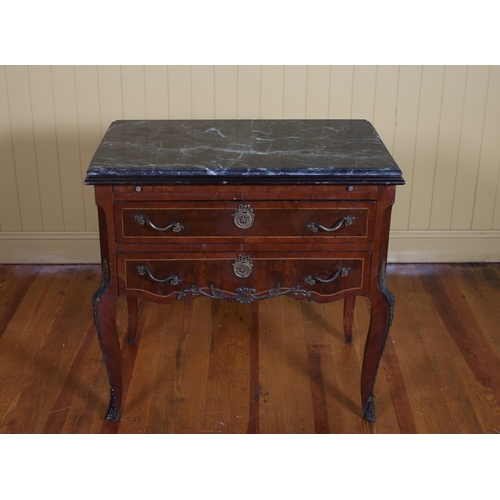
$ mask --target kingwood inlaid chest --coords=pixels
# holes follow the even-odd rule
[[[371,124],[363,120],[131,120],[112,123],[91,161],[85,182],[94,186],[98,211],[103,281],[93,300],[95,322],[112,390],[107,420],[119,420],[122,404],[122,370],[115,314],[118,296],[127,296],[129,316],[128,343],[135,342],[137,326],[137,297],[163,303],[200,297],[249,303],[283,295],[320,302],[344,299],[344,325],[346,342],[350,342],[356,295],[368,296],[371,302],[371,320],[365,346],[361,380],[361,400],[363,417],[375,421],[374,390],[376,375],[393,315],[394,298],[386,286],[385,273],[391,212],[397,184],[404,184],[401,172]]]

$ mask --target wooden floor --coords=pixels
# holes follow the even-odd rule
[[[359,392],[362,352],[369,319],[369,305],[364,298],[357,298],[352,346],[344,343],[342,329],[342,301],[324,305],[282,297],[247,305],[202,298],[162,306],[141,300],[138,341],[134,347],[123,342],[125,401],[121,422],[105,422],[109,385],[93,322],[91,296],[101,283],[99,266],[32,266],[0,265],[0,433],[500,433],[500,264],[440,265],[389,265],[387,282],[396,299],[395,317],[379,371],[376,387],[377,423],[371,424],[361,418]],[[126,334],[126,303],[120,298],[118,326],[122,340]]]

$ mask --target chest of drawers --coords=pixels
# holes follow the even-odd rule
[[[363,120],[234,120],[216,121],[194,120],[190,121],[118,121],[111,125],[89,167],[85,183],[94,185],[98,209],[103,277],[101,286],[94,296],[94,317],[111,385],[111,401],[106,419],[118,420],[122,406],[122,383],[120,349],[115,320],[116,302],[119,296],[127,297],[129,312],[129,343],[134,342],[137,328],[137,297],[163,303],[205,296],[217,300],[234,300],[246,304],[285,295],[299,299],[326,302],[344,299],[344,324],[347,343],[351,340],[352,316],[356,294],[366,296],[371,300],[371,322],[366,342],[362,372],[361,401],[364,419],[375,421],[374,390],[376,374],[391,322],[394,299],[384,283],[391,210],[394,201],[396,185],[403,183],[401,172],[371,125]]]

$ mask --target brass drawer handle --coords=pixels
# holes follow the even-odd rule
[[[136,269],[139,274],[143,276],[146,274],[148,275],[150,279],[158,283],[167,283],[173,285],[177,285],[182,282],[181,281],[176,275],[168,276],[167,278],[163,279],[159,279],[153,276],[151,272],[147,267],[143,266],[136,266]]]
[[[239,228],[243,229],[247,229],[253,226],[255,218],[254,212],[250,205],[239,205],[238,209],[233,213],[233,221],[235,225]]]
[[[146,224],[153,229],[159,231],[166,231],[170,229],[174,232],[179,232],[185,228],[181,223],[175,222],[165,227],[159,227],[152,223],[150,219],[146,215],[138,214],[134,217],[137,223],[144,226]]]
[[[332,232],[338,230],[342,225],[346,226],[350,226],[354,222],[355,218],[354,216],[345,216],[338,221],[333,227],[329,228],[324,226],[317,222],[314,222],[307,225],[307,229],[314,233],[318,232],[320,228],[322,231]]]
[[[339,276],[343,277],[348,275],[349,271],[349,269],[344,267],[342,267],[336,271],[331,278],[325,279],[323,279],[319,277],[314,275],[308,276],[304,279],[305,282],[310,285],[314,285],[317,281],[321,283],[330,283],[336,280]]]

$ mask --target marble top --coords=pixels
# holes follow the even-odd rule
[[[198,183],[272,184],[289,183],[404,184],[402,173],[372,125],[367,120],[118,120],[110,125],[88,168],[85,184],[179,184]]]

